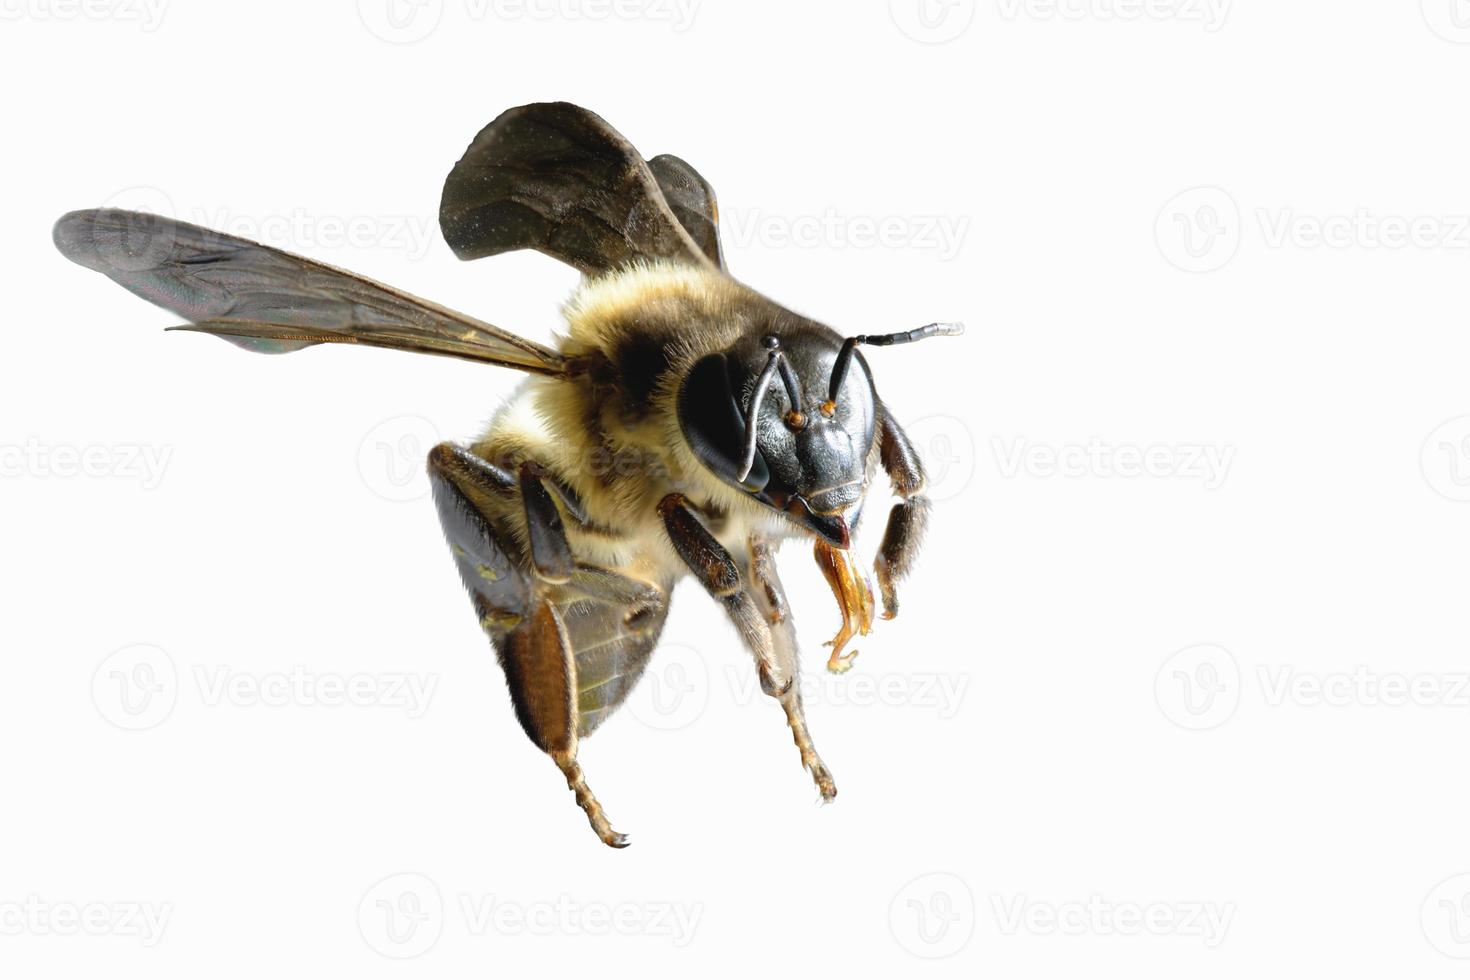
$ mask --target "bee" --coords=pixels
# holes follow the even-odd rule
[[[958,324],[933,324],[904,332],[846,337],[753,291],[725,271],[714,190],[692,166],[669,154],[646,160],[597,114],[564,102],[508,109],[480,132],[446,178],[439,209],[442,234],[461,260],[532,248],[576,267],[584,278],[564,308],[567,330],[554,349],[357,275],[250,241],[158,216],[112,209],[77,210],[58,219],[53,240],[63,255],[188,321],[178,329],[212,334],[255,352],[285,353],[320,344],[359,344],[456,357],[516,369],[528,374],[473,443],[433,446],[427,461],[435,506],[462,583],[503,669],[516,716],[530,740],[556,763],[600,840],[614,847],[626,846],[586,782],[577,749],[627,698],[655,651],[676,580],[691,574],[724,610],[754,659],[762,691],[781,704],[799,753],[825,801],[837,790],[811,739],[799,689],[797,636],[772,553],[787,538],[807,538],[842,613],[827,667],[839,672],[852,665],[847,643],[874,624],[874,590],[851,554],[852,537],[871,484],[881,470],[896,495],[873,568],[887,619],[898,611],[896,586],[913,567],[930,511],[920,458],[878,393],[860,346],[894,345],[962,331]]]

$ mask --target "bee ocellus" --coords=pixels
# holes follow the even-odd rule
[[[960,332],[958,324],[936,324],[896,333],[848,337],[779,305],[731,277],[724,268],[714,191],[690,165],[668,154],[646,161],[597,115],[567,103],[545,103],[508,110],[478,134],[445,183],[439,217],[445,238],[461,259],[532,248],[574,265],[585,279],[564,308],[567,330],[554,349],[347,272],[249,241],[158,216],[112,209],[73,212],[58,220],[53,238],[64,255],[189,321],[176,329],[210,333],[257,352],[283,353],[322,343],[352,343],[445,355],[518,369],[529,374],[476,441],[436,445],[427,459],[435,503],[459,574],[504,671],[517,717],[532,742],[555,761],[601,840],[625,846],[587,784],[577,758],[578,744],[624,702],[653,655],[676,579],[691,574],[724,609],[754,659],[762,690],[781,703],[803,762],[826,800],[837,790],[807,731],[799,689],[797,640],[772,553],[784,539],[806,538],[843,614],[827,667],[845,671],[853,662],[846,643],[872,626],[877,601],[850,548],[873,481],[885,477],[896,495],[873,568],[886,619],[897,611],[896,586],[912,566],[930,511],[920,458],[880,398],[859,345],[889,345]]]

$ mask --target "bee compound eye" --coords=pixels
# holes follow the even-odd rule
[[[730,384],[728,359],[722,354],[711,354],[697,361],[681,385],[677,408],[681,431],[693,452],[705,466],[728,481],[738,483],[749,492],[758,492],[769,483],[771,476],[767,462],[758,448],[749,473],[743,481],[739,479],[743,461],[746,421]]]

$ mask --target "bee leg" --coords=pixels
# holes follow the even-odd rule
[[[578,716],[575,660],[562,617],[550,600],[540,599],[528,622],[509,633],[497,646],[521,724],[535,745],[550,756],[561,771],[596,835],[605,843],[615,848],[627,847],[630,839],[614,830],[601,805],[588,786],[578,759]]]
[[[763,691],[779,699],[793,684],[795,675],[790,664],[782,662],[776,655],[772,631],[753,594],[746,588],[738,566],[730,554],[706,527],[681,494],[673,493],[663,498],[657,506],[673,548],[710,595],[722,604],[745,644],[755,657]]]
[[[429,469],[436,507],[464,584],[470,594],[483,629],[490,635],[507,681],[518,721],[532,742],[555,761],[599,838],[614,848],[628,845],[627,837],[614,831],[576,761],[579,718],[575,658],[565,622],[548,593],[552,590],[511,557],[517,552],[507,545],[508,538],[496,528],[477,500],[516,491],[520,482],[507,471],[447,442],[435,447],[429,455]]]
[[[913,568],[929,519],[931,503],[923,493],[925,476],[921,460],[901,428],[884,406],[880,411],[879,443],[881,463],[901,501],[891,509],[874,568],[884,607],[883,619],[893,619],[898,613],[896,586]]]
[[[799,657],[795,631],[784,589],[777,573],[772,553],[766,540],[759,536],[752,536],[749,542],[751,577],[755,587],[757,601],[771,625],[775,655],[786,663],[793,678],[799,674]],[[829,802],[837,796],[837,790],[833,778],[817,752],[807,728],[799,684],[794,683],[777,697],[784,711],[803,765],[811,773],[824,801]]]

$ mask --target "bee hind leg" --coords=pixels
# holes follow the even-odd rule
[[[533,744],[550,756],[564,775],[596,834],[606,845],[621,848],[629,844],[626,836],[615,832],[599,802],[588,786],[577,758],[579,714],[575,657],[562,614],[554,605],[550,580],[563,573],[569,581],[575,572],[560,526],[547,527],[544,510],[550,503],[541,475],[523,465],[518,476],[448,442],[435,447],[429,456],[430,483],[445,535],[482,627],[490,637],[509,686],[516,717]],[[511,556],[517,553],[477,500],[523,492],[532,485],[531,500],[525,504],[533,552],[538,552],[537,535],[542,535],[539,553],[532,556],[532,569],[527,569]],[[542,576],[543,561],[551,575]]]

